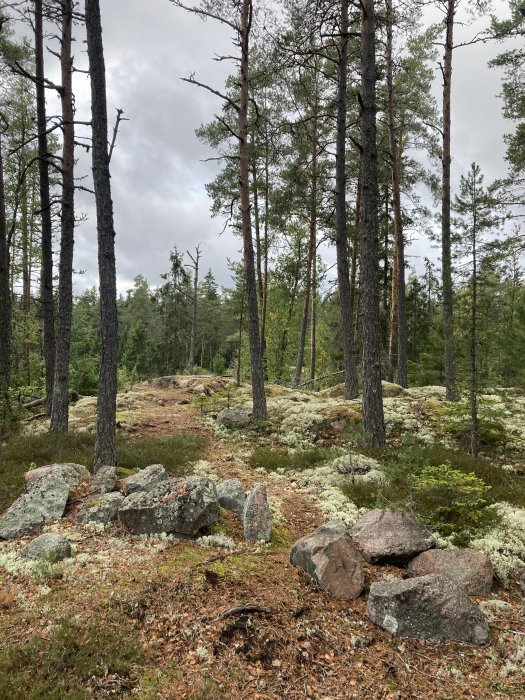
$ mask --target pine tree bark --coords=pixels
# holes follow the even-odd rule
[[[117,385],[117,302],[115,252],[115,238],[108,149],[108,130],[105,67],[99,0],[85,0],[85,14],[91,87],[92,137],[92,166],[97,215],[98,261],[99,267],[101,348],[94,461],[94,470],[106,465],[112,466],[116,464],[116,407]]]
[[[248,332],[250,349],[252,390],[253,398],[253,416],[259,420],[266,420],[267,414],[263,365],[261,347],[254,254],[251,227],[247,120],[248,116],[249,84],[248,80],[249,58],[249,37],[252,20],[252,5],[251,0],[242,0],[239,35],[241,51],[241,77],[238,133],[239,141],[241,214],[242,224],[248,323]]]
[[[282,332],[279,344],[279,348],[277,357],[275,375],[275,383],[280,384],[282,381],[287,349],[288,345],[288,333],[292,322],[296,301],[299,282],[299,265],[297,265],[290,293],[285,327]]]
[[[69,372],[72,314],[72,285],[75,218],[74,207],[74,112],[72,86],[72,0],[62,0],[61,59],[61,67],[62,87],[61,92],[63,145],[62,168],[61,237],[60,251],[58,301],[58,325],[57,329],[52,408],[51,413],[51,432],[64,433],[68,431],[69,395]]]
[[[303,307],[296,360],[294,376],[292,383],[292,387],[297,388],[301,382],[301,378],[304,361],[309,314],[311,303],[312,275],[314,258],[316,253],[317,235],[317,134],[314,126],[314,135],[312,159],[312,175],[310,201],[309,239],[306,266],[306,274]]]
[[[311,309],[310,358],[309,379],[311,383],[311,388],[315,390],[315,383],[317,355],[317,235],[316,233],[312,262],[311,285]]]
[[[407,365],[406,309],[404,237],[402,224],[400,174],[400,156],[396,131],[394,113],[393,54],[393,21],[392,0],[386,0],[386,8],[387,20],[386,25],[387,99],[388,127],[394,222],[394,260],[392,276],[391,333],[390,337],[388,366],[390,380],[397,379],[398,384],[404,387],[408,386]],[[394,373],[394,357],[396,353],[397,372]]]
[[[197,328],[198,302],[199,265],[200,257],[201,257],[200,246],[197,246],[195,256],[194,258],[188,251],[189,258],[192,260],[194,272],[193,287],[192,310],[192,322],[190,334],[190,342],[187,366],[186,367],[187,374],[192,374],[195,363],[195,355]],[[212,361],[211,354],[210,354],[210,365]]]
[[[52,221],[51,217],[48,148],[46,112],[46,103],[44,81],[45,74],[44,65],[43,17],[42,0],[34,0],[35,37],[36,102],[38,135],[40,208],[41,212],[41,252],[42,258],[40,283],[42,307],[43,350],[45,369],[46,397],[46,413],[50,416],[53,391],[55,348],[55,330],[53,280]]]
[[[0,400],[6,401],[11,378],[11,342],[12,300],[10,284],[10,252],[9,237],[7,227],[5,193],[4,177],[3,148],[2,139],[0,133]]]
[[[362,0],[361,51],[361,98],[362,102],[361,125],[362,159],[362,225],[361,248],[361,321],[363,364],[363,426],[365,443],[368,447],[385,445],[385,433],[382,396],[381,373],[381,340],[379,304],[378,233],[378,219],[377,215],[378,195],[376,126],[376,108],[375,15],[374,0]]]
[[[263,298],[262,256],[262,248],[260,230],[260,221],[259,198],[257,171],[256,148],[255,138],[252,137],[251,147],[252,151],[251,166],[251,171],[253,195],[254,228],[255,238],[256,271],[257,275],[257,287],[259,302],[262,308]]]
[[[352,247],[350,269],[350,316],[352,320],[353,328],[357,330],[356,314],[357,298],[357,279],[358,257],[360,238],[361,216],[362,184],[361,172],[359,176],[356,191],[356,200],[354,221],[355,227],[355,237],[352,243]],[[355,377],[356,386],[355,387],[355,395],[357,396],[358,392],[357,379],[357,358],[358,354],[356,349],[357,343],[356,332],[354,332],[352,346],[353,363],[356,368]]]
[[[31,293],[30,270],[29,264],[30,254],[29,208],[29,199],[28,180],[27,173],[21,188],[20,226],[22,261],[22,291],[21,308],[24,318],[24,324],[27,329],[31,300]],[[25,332],[23,340],[22,374],[27,385],[31,386],[30,357],[30,352],[29,335]],[[25,142],[25,130],[22,130],[22,137]]]
[[[342,0],[341,5],[338,78],[337,117],[335,193],[336,235],[337,268],[340,305],[342,341],[345,375],[345,398],[350,399],[357,395],[357,375],[353,352],[354,342],[354,330],[351,309],[350,273],[348,258],[348,241],[346,203],[346,133],[348,50],[349,35],[348,0]]]
[[[261,349],[265,380],[267,379],[266,334],[268,303],[269,236],[269,198],[270,176],[268,120],[265,117],[265,144],[264,167],[264,205],[265,211],[264,215],[263,238],[262,250],[263,256],[262,291],[261,316]],[[265,111],[266,109],[266,91],[265,93]]]
[[[478,393],[477,352],[477,242],[477,220],[476,213],[474,213],[472,236],[472,260],[473,264],[472,275],[472,295],[471,304],[469,362],[470,366],[470,402],[471,424],[471,454],[473,458],[477,458],[479,453],[479,425],[477,399]]]
[[[241,386],[241,375],[242,353],[242,339],[244,315],[245,299],[245,286],[243,286],[241,301],[239,318],[238,335],[238,354],[237,358],[236,379],[236,386],[239,387]]]
[[[446,19],[445,18],[446,31],[443,70],[443,126],[442,169],[442,294],[444,347],[444,378],[446,390],[446,397],[448,401],[456,400],[455,379],[453,312],[452,260],[451,251],[451,185],[450,180],[451,158],[451,97],[452,75],[453,39],[454,22],[457,0],[448,0]]]

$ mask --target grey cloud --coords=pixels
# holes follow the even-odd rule
[[[232,52],[229,33],[212,21],[204,22],[175,7],[167,0],[102,0],[102,7],[110,116],[116,107],[122,107],[131,121],[122,124],[112,166],[112,174],[117,242],[119,288],[123,290],[141,272],[155,285],[169,266],[169,252],[174,245],[183,251],[201,242],[204,251],[203,268],[211,267],[220,283],[231,284],[225,257],[239,259],[240,239],[228,231],[219,238],[222,222],[210,218],[208,199],[203,185],[215,175],[217,164],[203,160],[213,154],[195,138],[194,129],[210,119],[222,107],[217,97],[179,80],[194,71],[197,78],[221,89],[232,64],[212,61],[214,54]],[[473,160],[479,161],[488,181],[505,174],[503,132],[509,128],[501,117],[500,75],[487,67],[487,60],[501,50],[500,45],[479,45],[457,50],[454,61],[453,116],[453,180],[455,188]],[[87,213],[89,219],[78,228],[75,266],[87,272],[75,282],[77,290],[96,284],[96,233],[94,203],[91,195],[79,192],[78,207]],[[87,77],[79,74],[75,80],[78,114],[81,119],[89,113],[89,84]],[[409,253],[418,268],[424,254],[436,261],[439,253],[424,240],[414,241]],[[79,149],[79,173],[90,175],[89,157]],[[478,27],[458,27],[457,40],[470,36]],[[435,96],[440,102],[441,77],[436,64]],[[76,51],[79,65],[87,61],[79,40]],[[333,251],[326,250],[327,261],[333,261]],[[59,105],[50,97],[54,110]]]

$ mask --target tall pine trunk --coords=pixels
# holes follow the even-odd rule
[[[54,374],[55,344],[55,331],[53,281],[52,220],[51,216],[49,172],[45,90],[44,83],[45,72],[44,65],[43,18],[42,0],[35,0],[34,14],[35,18],[35,59],[36,81],[36,97],[39,163],[39,182],[41,221],[41,254],[42,258],[40,282],[42,309],[43,350],[45,369],[46,397],[46,414],[51,414]]]
[[[57,329],[52,408],[51,413],[51,432],[62,433],[68,431],[69,395],[69,373],[72,315],[72,285],[75,218],[74,207],[74,194],[75,190],[74,175],[74,112],[72,86],[72,57],[71,53],[72,35],[72,0],[62,0],[61,65],[62,87],[61,91],[63,143],[62,172],[61,233],[59,272],[58,307],[58,324]]]
[[[263,361],[265,376],[267,380],[266,336],[267,317],[268,307],[268,299],[269,241],[269,197],[270,177],[268,120],[265,116],[265,144],[264,167],[264,212],[263,243],[262,247],[263,253],[263,283],[261,313],[261,350]],[[266,110],[266,89],[265,91],[265,112]]]
[[[392,277],[391,332],[388,364],[390,381],[396,377],[398,384],[404,387],[408,385],[407,370],[407,353],[405,295],[405,268],[404,241],[402,221],[400,184],[400,157],[396,133],[394,113],[393,56],[393,21],[392,0],[386,0],[387,20],[386,28],[387,34],[386,50],[387,68],[387,104],[390,157],[394,222],[394,261]],[[397,370],[394,375],[394,364],[397,364]],[[394,361],[395,352],[397,356]]]
[[[190,342],[187,366],[186,367],[187,374],[192,374],[195,363],[196,342],[197,330],[198,300],[199,266],[199,262],[201,256],[199,244],[196,248],[195,258],[188,252],[189,257],[192,260],[194,272],[193,287],[192,310],[192,321],[190,335]],[[211,353],[210,351],[210,365],[211,363]]]
[[[294,377],[292,383],[292,387],[296,388],[300,385],[305,353],[308,321],[311,303],[312,277],[314,258],[316,253],[317,235],[317,133],[314,125],[312,164],[312,175],[310,201],[310,211],[309,240],[306,267],[305,289],[304,296],[298,347],[296,358]]]
[[[310,337],[311,341],[310,350],[310,356],[309,379],[311,388],[315,390],[315,383],[317,356],[317,234],[316,236],[312,260],[311,287],[311,330]]]
[[[12,300],[10,284],[10,253],[9,236],[7,226],[4,177],[3,147],[0,133],[0,401],[4,402],[7,398],[11,375],[11,344]]]
[[[354,398],[357,394],[357,375],[353,350],[354,342],[354,332],[351,308],[350,272],[348,258],[348,240],[346,206],[346,136],[348,47],[349,35],[348,0],[341,0],[339,58],[338,69],[337,125],[336,148],[335,204],[336,224],[336,245],[338,284],[340,303],[342,342],[345,374],[345,399]]]
[[[251,226],[248,146],[248,130],[247,126],[249,91],[248,71],[249,67],[249,37],[252,20],[252,5],[251,0],[242,0],[240,30],[239,34],[241,49],[241,80],[238,135],[239,139],[241,217],[242,223],[246,293],[247,303],[248,326],[251,366],[251,376],[253,399],[253,416],[259,420],[266,420],[267,414],[263,365],[261,347],[254,254]]]
[[[477,458],[479,451],[479,426],[477,400],[478,390],[477,350],[477,252],[476,215],[474,215],[472,238],[472,259],[473,263],[472,276],[472,294],[471,305],[469,357],[470,371],[470,402],[471,424],[471,454],[473,458]]]
[[[85,13],[91,86],[92,138],[92,166],[97,215],[98,256],[100,288],[100,317],[101,349],[94,461],[95,471],[103,465],[116,465],[116,405],[117,383],[117,302],[115,256],[115,239],[108,150],[108,130],[105,68],[99,0],[85,0]]]
[[[456,4],[456,0],[448,0],[446,19],[446,31],[443,70],[443,136],[442,159],[442,296],[444,347],[444,377],[447,400],[456,400],[455,383],[454,339],[453,326],[453,296],[452,273],[451,240],[451,185],[450,180],[451,158],[451,97],[452,75],[453,35]]]
[[[361,90],[362,107],[361,122],[362,161],[362,226],[361,249],[361,324],[363,359],[363,425],[365,444],[369,446],[382,446],[385,442],[385,434],[382,396],[381,373],[381,336],[379,306],[378,231],[378,189],[377,166],[376,121],[376,103],[375,20],[374,0],[362,0],[361,53],[361,69],[362,73]]]

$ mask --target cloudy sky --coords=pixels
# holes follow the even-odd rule
[[[123,108],[128,121],[122,125],[112,163],[112,179],[117,239],[117,262],[119,289],[123,291],[131,286],[134,277],[142,273],[154,286],[160,282],[159,275],[169,268],[169,253],[174,245],[184,251],[202,243],[204,269],[211,267],[219,283],[229,285],[226,257],[239,258],[240,240],[227,231],[220,238],[221,222],[210,217],[205,185],[214,175],[216,164],[202,161],[212,155],[195,137],[194,130],[200,124],[211,120],[220,107],[219,99],[179,79],[194,71],[197,78],[221,88],[231,66],[213,60],[214,54],[231,53],[230,38],[227,31],[212,22],[204,22],[174,6],[167,0],[126,0],[125,4],[111,0],[101,0],[108,87],[108,107],[112,116],[116,107]],[[496,71],[487,67],[487,60],[501,50],[500,46],[479,45],[459,49],[455,54],[453,108],[453,170],[456,183],[474,159],[480,164],[488,181],[505,173],[502,133],[510,127],[501,118],[500,77]],[[88,216],[76,232],[75,269],[85,273],[76,277],[76,291],[97,284],[95,211],[93,197],[86,193],[79,193],[78,208]],[[75,82],[78,119],[89,119],[89,87],[87,75],[77,74]],[[410,250],[412,264],[432,253],[426,241],[416,240]],[[79,41],[75,47],[76,66],[85,68],[87,63],[84,45]],[[90,176],[90,158],[79,151],[78,173]],[[470,37],[476,27],[463,27],[458,30],[458,39]],[[436,65],[435,95],[440,100],[441,79]],[[50,109],[59,109],[50,95]]]

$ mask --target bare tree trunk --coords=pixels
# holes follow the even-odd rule
[[[187,253],[191,260],[194,271],[192,309],[192,321],[190,339],[190,343],[187,366],[186,370],[190,375],[193,371],[193,368],[195,364],[195,354],[197,327],[198,301],[199,266],[200,256],[201,258],[200,244],[195,248],[195,257],[187,251]],[[211,362],[211,354],[210,356],[210,364]]]
[[[300,251],[297,260],[296,273],[294,277],[289,299],[286,324],[280,339],[278,356],[276,364],[275,383],[281,383],[286,356],[286,352],[288,344],[288,333],[294,313],[298,287],[299,283],[300,267],[299,263],[301,255]]]
[[[263,252],[262,296],[261,313],[261,349],[263,360],[265,375],[266,380],[267,378],[266,345],[266,331],[268,300],[268,278],[269,234],[269,156],[268,133],[268,121],[265,117],[265,142],[264,175],[265,179],[264,186],[264,204],[265,208],[263,244],[262,248]],[[266,108],[266,90],[265,92],[265,110]]]
[[[442,291],[444,346],[444,376],[447,400],[456,400],[455,383],[454,341],[453,324],[453,297],[452,274],[451,245],[451,190],[450,179],[451,157],[451,95],[452,73],[453,40],[454,20],[457,0],[448,0],[446,19],[446,33],[443,72],[443,137],[442,170]]]
[[[479,453],[479,427],[477,401],[478,389],[477,358],[477,249],[476,230],[477,224],[476,215],[474,215],[472,238],[472,258],[473,262],[472,279],[472,296],[471,305],[469,361],[470,359],[470,402],[471,424],[471,453],[472,457],[477,458]]]
[[[311,297],[314,263],[317,246],[317,170],[318,154],[317,131],[317,85],[314,99],[313,118],[311,175],[309,229],[309,239],[306,270],[306,279],[304,300],[295,370],[292,386],[296,388],[300,385],[304,359],[308,321],[311,304]]]
[[[251,373],[253,400],[253,412],[255,419],[266,420],[267,415],[263,365],[261,349],[259,319],[253,245],[251,228],[249,179],[248,140],[247,118],[248,114],[249,84],[248,80],[249,58],[249,37],[252,20],[252,5],[251,0],[242,0],[240,30],[241,60],[241,91],[239,113],[239,134],[240,182],[241,211],[244,251],[244,259],[248,320],[248,329],[251,363]]]
[[[312,178],[311,194],[310,217],[310,229],[308,251],[306,265],[306,276],[304,297],[299,339],[294,376],[292,383],[292,387],[296,388],[300,385],[306,344],[306,338],[310,306],[313,262],[316,251],[317,225],[317,177],[314,171]],[[317,168],[317,144],[315,143],[312,164],[315,171]]]
[[[55,369],[51,418],[51,432],[63,433],[68,431],[69,394],[69,370],[72,316],[72,282],[75,217],[74,210],[74,114],[72,84],[72,58],[71,54],[72,32],[72,0],[62,0],[61,63],[62,86],[61,95],[63,128],[62,195],[62,210],[58,302],[58,323],[56,344]]]
[[[317,235],[316,237],[314,251],[312,259],[312,272],[311,277],[312,281],[311,298],[311,336],[310,359],[310,364],[309,379],[312,383],[312,388],[314,388],[314,382],[316,374],[317,334]]]
[[[345,375],[345,398],[349,399],[355,397],[357,393],[357,376],[353,349],[354,345],[354,330],[351,313],[350,273],[348,259],[348,241],[346,207],[346,139],[347,85],[349,27],[348,14],[348,0],[341,0],[340,37],[338,71],[337,125],[336,152],[335,210],[336,216],[336,244],[338,283],[340,302],[342,340]]]
[[[85,0],[85,18],[91,85],[92,141],[92,166],[97,215],[98,253],[100,296],[101,357],[100,362],[94,464],[95,471],[104,465],[116,465],[116,407],[117,385],[117,300],[115,254],[115,237],[108,148],[108,129],[105,66],[99,0]]]
[[[363,355],[363,426],[365,442],[368,446],[382,446],[385,442],[385,434],[382,396],[381,373],[381,349],[379,304],[378,233],[377,205],[378,199],[376,124],[376,96],[375,85],[376,73],[375,50],[375,21],[374,0],[362,0],[361,55],[362,80],[361,85],[362,110],[361,119],[362,163],[362,226],[361,249],[361,308],[362,320],[361,324]]]
[[[243,320],[245,301],[245,288],[243,285],[243,290],[242,295],[240,311],[238,333],[238,355],[237,359],[236,380],[236,386],[239,387],[241,386],[241,371],[242,349],[242,342]]]
[[[353,393],[356,397],[358,393],[357,359],[358,355],[357,350],[358,338],[357,340],[358,320],[356,317],[356,309],[358,306],[358,288],[357,279],[358,257],[360,237],[361,217],[362,191],[362,177],[360,171],[358,179],[356,191],[356,200],[354,221],[355,227],[355,238],[352,242],[350,273],[350,315],[354,331],[352,335],[352,346],[353,364],[356,369],[355,374],[355,388]]]
[[[41,217],[41,240],[42,262],[40,283],[42,304],[43,350],[45,369],[46,393],[46,413],[50,416],[53,391],[55,348],[53,277],[52,226],[50,200],[50,194],[47,129],[45,89],[43,80],[45,76],[44,66],[43,25],[42,0],[34,0],[35,34],[36,98],[38,138],[40,203]]]
[[[386,0],[387,21],[386,26],[387,36],[386,49],[387,71],[387,103],[390,158],[395,236],[394,241],[394,260],[392,276],[391,333],[390,337],[388,365],[390,382],[394,380],[394,353],[397,354],[397,370],[396,379],[401,386],[406,387],[408,383],[407,374],[407,351],[406,328],[405,295],[405,274],[404,241],[402,221],[400,184],[400,158],[395,126],[394,111],[393,60],[392,54],[393,48],[393,25],[392,0]]]
[[[0,402],[7,399],[11,376],[11,344],[12,300],[10,284],[10,251],[9,238],[7,226],[4,178],[3,151],[0,133]]]
[[[260,230],[260,220],[259,199],[257,175],[256,147],[255,140],[253,136],[252,141],[252,152],[251,165],[252,177],[253,199],[254,223],[255,241],[256,245],[255,249],[256,261],[257,287],[259,302],[262,308],[263,298],[262,256],[262,250]]]
[[[28,327],[30,307],[31,305],[31,289],[29,259],[30,255],[29,208],[29,199],[27,173],[21,188],[21,212],[20,223],[22,262],[22,289],[21,310],[23,314],[23,324],[26,329]],[[30,360],[30,341],[28,333],[24,333],[22,353],[22,368],[24,376],[24,380],[29,387],[31,383]],[[24,130],[22,134],[25,141]],[[26,164],[24,161],[24,169]]]

